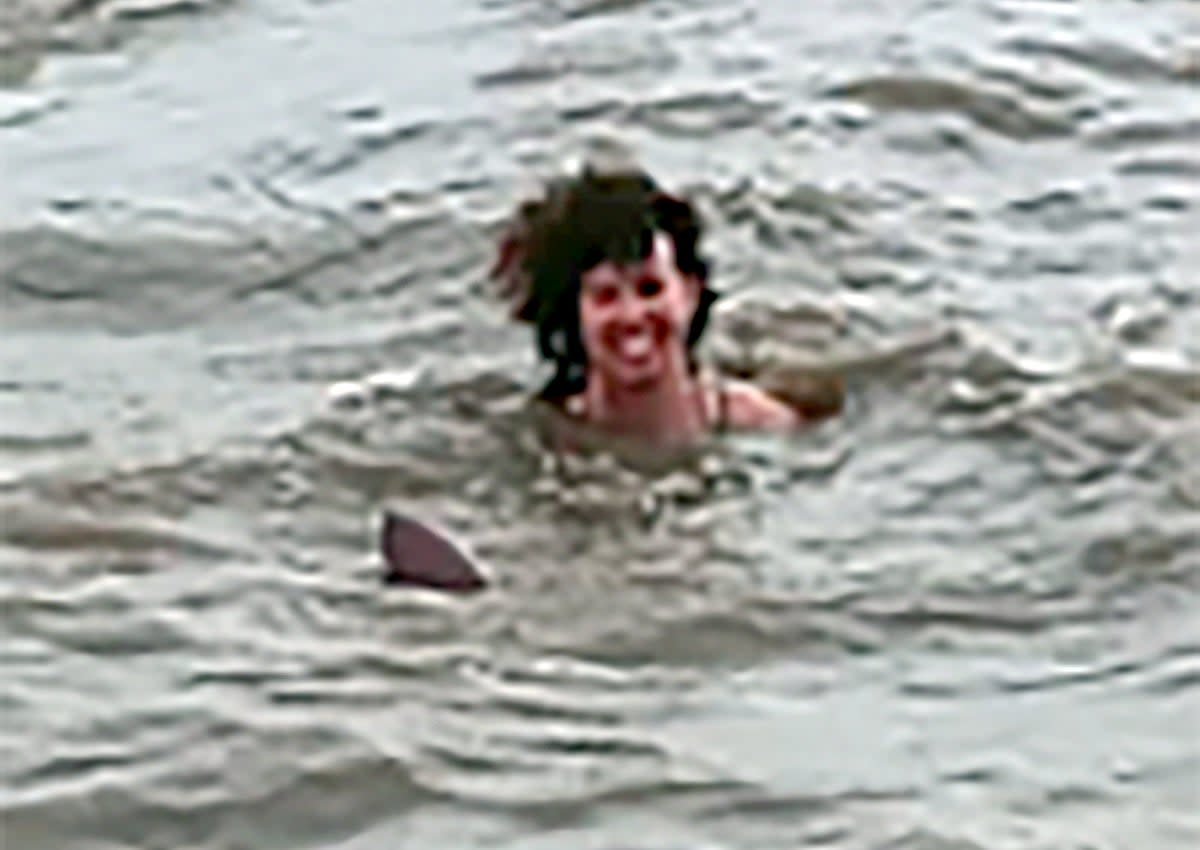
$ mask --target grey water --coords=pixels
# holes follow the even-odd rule
[[[4,850],[87,848],[870,848],[874,850],[1190,850],[1200,844],[1200,6],[1187,2],[583,0],[4,0],[0,23],[0,840]],[[618,143],[701,207],[722,295],[705,355],[721,363],[797,362],[846,375],[845,414],[795,436],[731,436],[679,469],[633,471],[608,458],[550,458],[535,440],[524,401],[544,376],[527,329],[511,324],[484,279],[494,235],[511,206],[598,144]],[[384,505],[427,519],[487,563],[496,587],[469,600],[381,586],[374,536]]]

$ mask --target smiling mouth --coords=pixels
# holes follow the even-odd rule
[[[646,359],[652,354],[654,346],[653,337],[649,329],[635,333],[621,336],[616,342],[615,347],[622,358],[632,361],[642,361]]]

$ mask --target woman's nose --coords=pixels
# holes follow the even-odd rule
[[[648,306],[646,299],[642,298],[636,290],[628,288],[622,290],[617,306],[618,318],[629,323],[639,321],[645,316]]]

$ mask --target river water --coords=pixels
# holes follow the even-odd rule
[[[1200,844],[1200,5],[1187,2],[583,0],[94,0],[7,0],[0,21],[0,822],[4,850],[87,848],[887,848],[891,850],[1191,850]],[[847,375],[845,415],[795,437],[732,437],[675,469],[636,472],[608,459],[551,459],[539,450],[523,400],[544,377],[527,330],[510,325],[482,279],[496,227],[515,201],[591,147],[616,141],[697,201],[709,224],[721,300],[709,354],[768,365],[788,358]],[[385,504],[444,527],[492,570],[496,587],[470,600],[381,586],[374,537]]]

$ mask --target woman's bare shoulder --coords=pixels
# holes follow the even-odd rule
[[[844,393],[840,378],[820,380],[810,377],[802,382],[792,381],[777,387],[772,385],[765,386],[745,380],[729,379],[722,381],[722,391],[725,395],[727,424],[732,428],[749,429],[784,430],[799,427],[836,414],[841,409]]]
[[[721,390],[724,394],[726,424],[732,428],[742,430],[781,430],[793,428],[803,424],[804,420],[799,411],[754,384],[741,380],[728,380],[723,383]]]

